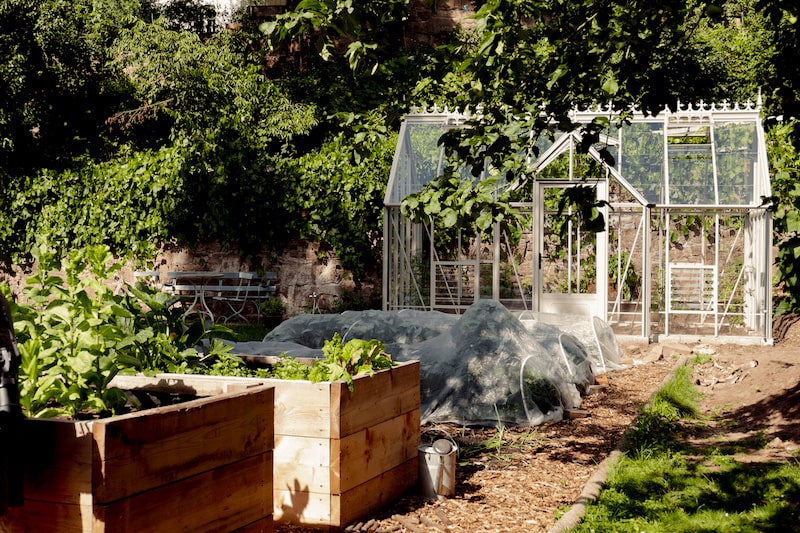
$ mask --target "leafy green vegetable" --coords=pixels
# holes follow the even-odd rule
[[[186,373],[193,373],[218,376],[248,377],[265,378],[270,377],[268,369],[255,369],[251,368],[240,358],[234,355],[227,353],[219,353],[221,354],[210,355],[202,360],[205,366],[191,369]],[[232,347],[227,345],[229,351]]]
[[[72,252],[60,260],[46,243],[41,243],[31,251],[38,262],[38,272],[29,277],[23,292],[27,303],[14,303],[7,286],[1,287],[10,302],[21,359],[20,372],[20,402],[27,416],[40,417],[114,414],[125,407],[127,396],[119,389],[109,385],[117,373],[154,372],[220,373],[235,365],[228,353],[232,347],[215,338],[231,332],[220,326],[205,327],[202,323],[183,323],[183,309],[172,306],[168,296],[153,288],[127,286],[127,290],[115,292],[112,282],[122,264],[114,259],[107,246],[92,246]],[[208,354],[200,354],[196,347],[204,339],[210,339]]]
[[[376,370],[387,369],[397,365],[385,351],[383,343],[378,340],[353,339],[344,344],[340,334],[336,333],[331,340],[325,341],[322,349],[324,358],[316,360],[312,365],[305,364],[292,357],[283,356],[272,368],[272,376],[279,379],[287,379],[308,380],[313,382],[334,381],[345,381],[350,391],[354,389],[353,381],[355,377],[365,375],[373,375]]]
[[[138,361],[131,353],[131,346],[135,344],[134,335],[121,324],[131,316],[119,296],[99,280],[111,276],[119,270],[120,264],[108,266],[112,257],[107,249],[99,246],[72,253],[61,262],[44,245],[34,249],[34,256],[39,262],[39,272],[29,278],[24,293],[30,304],[10,304],[21,358],[20,375],[21,405],[28,416],[47,417],[59,415],[78,416],[85,413],[115,412],[125,405],[126,397],[121,390],[108,386],[111,379],[125,367],[138,365]],[[52,273],[60,268],[65,272],[65,278]]]
[[[282,356],[279,361],[272,366],[272,377],[277,379],[298,380],[308,380],[311,369],[310,365],[303,363],[292,357]]]
[[[331,340],[325,342],[322,348],[324,359],[315,361],[308,378],[313,382],[342,380],[346,382],[349,390],[353,391],[353,378],[360,375],[373,375],[375,370],[386,369],[396,365],[385,352],[383,343],[375,339],[369,340],[353,339],[344,344],[339,333],[335,333]]]

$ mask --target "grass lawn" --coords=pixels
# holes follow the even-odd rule
[[[235,324],[228,324],[227,326],[234,332],[235,336],[234,340],[238,342],[253,341],[261,341],[272,328],[263,324],[255,323],[239,323]]]
[[[604,489],[596,502],[588,506],[583,521],[573,532],[779,532],[800,531],[800,457],[796,456],[788,462],[740,463],[733,454],[739,450],[692,446],[680,437],[694,423],[703,423],[697,412],[698,392],[691,380],[691,368],[686,366],[678,369],[674,377],[659,390],[652,401],[643,411],[629,437],[630,446],[620,461],[612,466]],[[755,448],[767,444],[756,439],[747,444]]]

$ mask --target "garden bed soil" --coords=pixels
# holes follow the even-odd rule
[[[475,429],[441,426],[455,437],[463,451],[469,451],[481,442],[502,437],[502,446],[477,453],[457,466],[456,494],[451,498],[430,501],[412,493],[368,519],[349,525],[346,531],[399,532],[509,532],[532,533],[549,531],[576,500],[601,461],[613,451],[642,406],[661,385],[682,358],[713,351],[713,359],[696,367],[694,378],[702,394],[701,414],[711,418],[689,437],[701,444],[760,442],[765,443],[737,456],[742,462],[797,459],[800,440],[800,321],[794,316],[777,323],[775,346],[705,345],[672,346],[668,345],[623,346],[624,355],[637,360],[658,359],[607,374],[608,383],[599,393],[587,396],[575,418],[534,428]],[[279,532],[314,531],[280,524],[275,529]]]

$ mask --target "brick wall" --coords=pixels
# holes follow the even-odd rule
[[[473,22],[469,17],[475,13],[474,1],[468,0],[437,0],[435,11],[425,0],[414,0],[410,13],[406,47],[415,42],[430,44],[436,44],[442,41],[444,36],[458,26],[467,27],[473,27]]]

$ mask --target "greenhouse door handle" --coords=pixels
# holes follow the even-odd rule
[[[542,255],[540,252],[538,255],[538,267],[540,271],[542,268]]]

